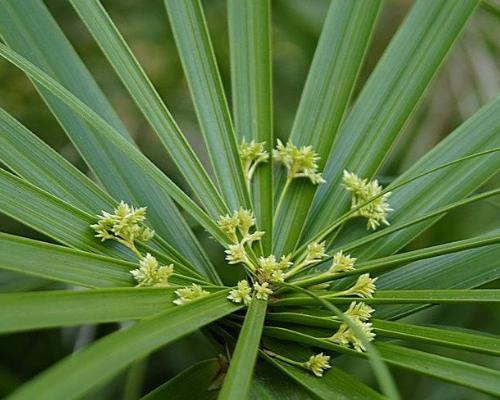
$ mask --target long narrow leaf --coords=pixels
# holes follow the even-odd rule
[[[85,117],[31,75],[28,76],[36,82],[35,86],[53,113],[88,165],[112,196],[117,199],[130,202],[137,206],[148,206],[149,212],[148,218],[155,228],[157,232],[188,257],[191,263],[201,271],[206,271],[217,279],[206,256],[170,198],[168,184],[159,170],[142,155],[129,140],[124,140],[124,131],[113,116],[114,112],[110,110],[82,62],[47,9],[41,1],[29,0],[22,2],[8,0],[0,2],[0,34],[6,43],[63,86],[78,95],[88,109],[96,110],[97,114]],[[102,121],[107,129],[102,130],[102,126],[92,124],[94,120]],[[63,56],[65,63],[58,61]]]
[[[112,334],[100,340],[84,350],[67,358],[60,362],[17,390],[8,398],[12,400],[31,399],[36,398],[42,400],[65,399],[69,400],[79,398],[92,389],[98,386],[117,374],[134,361],[140,359],[161,347],[197,329],[240,308],[226,299],[227,291],[223,291],[206,297],[183,306],[174,307],[153,317],[140,322],[129,328]]]
[[[348,206],[348,195],[341,185],[342,170],[346,169],[367,177],[373,176],[386,156],[391,146],[408,120],[439,67],[479,2],[478,0],[465,0],[460,7],[446,0],[427,1],[418,0],[395,36],[363,89],[337,137],[325,169],[325,178],[327,182],[320,187],[316,195],[312,209],[308,217],[308,224],[304,232],[304,238],[319,230],[339,215]]]
[[[311,145],[321,158],[319,163],[321,170],[325,166],[332,145],[349,103],[365,55],[381,4],[379,0],[365,2],[336,0],[331,3],[295,118],[290,138],[295,145]],[[299,237],[315,191],[310,182],[302,180],[291,186],[281,209],[287,211],[279,214],[275,230],[275,252],[285,255],[292,250]]]
[[[208,31],[202,7],[199,0],[166,0],[165,4],[169,17],[170,23],[185,72],[199,121],[219,185],[226,201],[231,210],[235,210],[242,206],[249,206],[249,197],[246,188],[235,135],[233,129],[228,107]]]
[[[28,293],[0,294],[0,307],[2,311],[2,318],[0,322],[0,333],[15,332],[36,329],[124,321],[140,319],[154,315],[174,306],[172,302],[174,298],[173,289],[165,289],[122,288],[114,289],[79,291],[44,291]],[[96,260],[87,257],[90,275],[97,265]],[[74,264],[76,256],[73,254],[65,260]],[[111,267],[100,267],[106,271],[111,271]],[[126,273],[125,267],[120,271]],[[81,256],[82,264],[85,257]],[[104,264],[103,259],[100,264]],[[125,283],[130,285],[130,281]]]
[[[253,1],[238,0],[227,2],[228,10],[231,68],[233,117],[236,134],[240,140],[261,142],[265,142],[268,150],[273,146],[272,92],[271,53],[271,17],[270,0],[257,0]],[[272,248],[273,196],[272,184],[273,176],[273,165],[271,161],[262,164],[257,170],[252,182],[253,203],[259,228],[267,233],[262,240],[265,252],[270,253]]]
[[[223,386],[219,394],[218,399],[222,400],[243,399],[247,398],[252,379],[254,366],[256,361],[260,342],[261,333],[263,328],[267,306],[267,302],[254,298],[249,307],[231,360],[229,369],[225,377]]]
[[[162,142],[193,191],[208,212],[215,218],[227,211],[223,201],[215,188],[196,155],[176,124],[173,118],[128,46],[107,13],[98,0],[84,1],[70,1],[89,30],[134,100]]]

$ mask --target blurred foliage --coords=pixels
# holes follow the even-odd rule
[[[463,121],[500,91],[500,5],[490,1],[478,9],[424,98],[381,171],[380,179],[385,183],[410,166]],[[206,157],[191,101],[162,0],[103,0],[103,2],[191,143],[206,164]],[[329,1],[273,0],[274,102],[276,135],[286,137],[289,131]],[[172,178],[182,184],[177,172],[88,33],[69,4],[62,0],[45,0],[47,5],[90,70],[109,98],[142,150]],[[0,395],[8,393],[19,383],[26,380],[79,347],[118,327],[113,324],[99,326],[52,330],[3,336],[0,340]],[[5,62],[0,62],[0,105],[82,170],[86,168],[79,156],[26,77],[17,69]],[[444,218],[418,240],[418,247],[465,238],[492,229],[499,217],[500,199],[494,199],[457,210]],[[169,346],[128,373],[140,382],[138,392],[155,386],[167,378],[156,373],[156,364],[174,375],[192,362],[212,356],[203,336],[198,333]],[[410,318],[421,323],[431,320],[499,333],[500,315],[493,307],[440,306],[431,308]],[[386,1],[358,87],[366,80],[412,3],[407,0]],[[482,399],[487,397],[467,390],[403,372],[395,371],[404,399],[421,399],[423,393],[434,392],[431,398]],[[228,44],[225,0],[205,0],[204,5],[225,87],[229,88]],[[0,282],[4,290],[23,290],[44,288],[45,283],[42,279],[20,277],[12,273],[1,273]],[[128,374],[123,374],[113,384],[88,398],[121,398]],[[0,230],[33,237],[41,236],[4,216],[0,216]],[[368,366],[361,369],[359,360],[342,360],[342,365],[360,375],[372,380]],[[500,176],[495,176],[487,188],[499,187]],[[465,358],[470,356],[455,351],[453,356]],[[25,356],[18,357],[20,349]],[[190,351],[196,345],[197,352]]]

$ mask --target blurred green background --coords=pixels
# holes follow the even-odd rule
[[[491,2],[479,8],[450,54],[387,160],[379,178],[385,184],[407,168],[474,112],[500,93],[500,3]],[[104,4],[205,165],[207,161],[203,143],[164,8],[163,0],[102,0]],[[329,1],[325,0],[273,0],[274,122],[276,136],[287,138]],[[45,0],[47,5],[90,70],[109,98],[142,150],[170,176],[187,190],[173,164],[168,158],[92,39],[66,0]],[[118,328],[115,324],[0,336],[0,396],[7,394],[17,386],[71,352]],[[5,62],[0,62],[0,105],[85,172],[85,165],[26,77],[17,69]],[[199,335],[194,335],[154,355],[147,362],[135,366],[133,376],[144,378],[136,388],[125,372],[104,389],[88,397],[94,399],[136,398],[137,393],[153,388],[194,361],[214,354]],[[498,227],[500,220],[500,200],[494,199],[464,207],[444,218],[409,247],[419,247],[466,238]],[[494,306],[444,306],[431,308],[411,318],[414,322],[448,324],[500,334],[500,315]],[[406,0],[386,1],[358,86],[359,91],[413,2]],[[488,397],[462,389],[394,369],[404,399],[484,399]],[[228,43],[225,0],[204,0],[204,5],[224,84],[230,98]],[[0,276],[0,291],[41,290],[51,287],[45,281],[2,272]],[[1,231],[47,240],[31,230],[4,216],[0,216]],[[340,364],[357,376],[372,380],[369,367],[359,360],[338,360]],[[456,357],[479,362],[492,362],[469,354],[452,351]],[[495,176],[484,188],[499,187],[500,176]]]

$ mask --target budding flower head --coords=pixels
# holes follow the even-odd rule
[[[348,255],[344,255],[342,251],[340,251],[334,254],[332,264],[328,272],[335,273],[345,272],[349,271],[354,270],[354,266],[356,259]]]
[[[283,270],[288,266],[288,262],[282,258],[280,262],[277,261],[274,255],[271,255],[267,257],[260,257],[258,261],[259,266],[258,271],[260,275],[262,280],[266,281],[275,282],[283,282],[285,277]]]
[[[351,328],[349,328],[347,324],[341,324],[337,332],[331,337],[328,340],[339,344],[343,346],[347,346],[351,345],[356,351],[361,352],[366,351],[365,347],[362,340],[354,334]],[[352,323],[355,324],[358,329],[363,335],[365,340],[371,341],[375,338],[375,334],[372,330],[372,323],[363,322],[358,319],[351,319]]]
[[[247,144],[244,138],[241,144],[240,143],[239,150],[240,158],[244,166],[251,163],[258,163],[267,161],[269,157],[269,153],[265,149],[265,142],[256,142],[253,140]]]
[[[249,305],[251,301],[251,297],[252,289],[249,285],[248,281],[242,280],[238,282],[236,289],[232,289],[227,297],[231,301],[238,304],[242,303],[245,305]]]
[[[288,178],[291,179],[304,177],[305,178],[309,178],[313,184],[318,184],[324,182],[324,180],[318,171],[318,162],[320,158],[313,150],[311,146],[296,147],[291,141],[287,142],[286,146],[278,139],[276,149],[273,150],[273,159],[285,165],[288,170]]]
[[[325,253],[326,247],[326,243],[324,242],[319,243],[317,242],[313,242],[307,245],[306,261],[306,264],[310,264],[314,262],[318,262],[322,260],[322,259],[328,255]]]
[[[145,257],[140,260],[138,269],[130,271],[135,280],[138,282],[137,287],[168,287],[169,285],[168,279],[173,274],[174,270],[173,264],[166,266],[160,266],[156,258],[150,254],[148,252]]]
[[[229,264],[233,264],[244,263],[248,262],[248,257],[245,249],[243,244],[241,243],[237,243],[239,244],[229,245],[227,250],[225,250],[226,256],[227,257],[225,257]]]
[[[100,237],[102,241],[110,239],[118,239],[124,242],[130,247],[136,239],[147,241],[154,237],[154,231],[140,224],[145,220],[146,211],[146,207],[135,208],[127,204],[122,201],[114,210],[112,214],[104,211],[98,217],[98,222],[90,227],[96,231],[96,237]]]
[[[174,304],[179,305],[183,305],[191,302],[196,299],[203,297],[209,294],[209,292],[202,289],[202,287],[194,283],[190,287],[186,287],[176,290],[175,294],[179,297],[173,301]]]
[[[238,216],[236,214],[230,215],[221,216],[217,222],[220,229],[226,234],[230,241],[234,243],[238,242],[238,238],[236,234],[236,231],[238,227],[239,221]]]
[[[235,244],[240,242],[237,233],[241,234],[243,243],[247,243],[250,245],[255,241],[260,240],[265,233],[261,231],[256,231],[250,234],[250,230],[255,224],[256,220],[252,212],[243,208],[238,209],[240,210],[234,211],[232,215],[228,215],[222,216],[218,219],[217,223],[219,227],[227,236],[230,241]]]
[[[352,193],[351,209],[361,206],[353,215],[360,216],[368,219],[367,224],[368,229],[376,230],[382,224],[389,225],[387,218],[387,214],[392,210],[389,205],[388,200],[391,194],[391,191],[381,195],[383,188],[379,185],[377,180],[370,181],[360,178],[355,174],[344,170],[343,175],[343,184],[346,189]],[[360,205],[369,201],[370,202],[363,206]],[[380,196],[374,199],[369,200],[376,196]]]
[[[268,300],[269,295],[270,295],[274,292],[269,288],[269,284],[268,282],[264,282],[261,284],[255,281],[254,285],[255,297],[260,300]]]
[[[324,355],[321,351],[321,353],[311,356],[308,361],[303,363],[303,367],[313,372],[314,375],[318,377],[322,377],[324,370],[332,368],[330,364],[329,365],[330,356]]]
[[[363,302],[357,302],[353,301],[350,305],[348,309],[344,313],[344,314],[354,319],[358,319],[361,321],[368,321],[371,317],[371,315],[375,310],[367,304]]]
[[[375,283],[378,278],[371,278],[369,272],[364,274],[360,275],[354,286],[346,291],[346,294],[356,295],[363,298],[372,298],[376,288]]]

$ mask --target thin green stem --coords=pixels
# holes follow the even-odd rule
[[[286,194],[289,188],[292,181],[292,178],[288,177],[281,193],[275,210],[273,218],[273,226],[275,225],[277,217],[278,216],[280,211]]]

